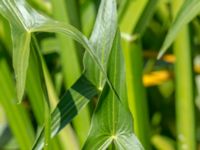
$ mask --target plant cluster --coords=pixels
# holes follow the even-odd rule
[[[20,149],[25,150],[32,149],[37,150],[41,149],[100,150],[108,149],[125,150],[161,149],[165,150],[184,149],[197,150],[197,140],[200,140],[198,130],[199,126],[198,119],[199,112],[198,83],[198,63],[196,67],[197,86],[193,85],[193,65],[192,46],[198,50],[200,21],[198,17],[200,6],[200,0],[176,0],[172,1],[146,0],[98,0],[53,0],[49,1],[35,0],[0,0],[0,128],[0,149]],[[194,101],[194,90],[197,87],[196,105]],[[167,49],[171,50],[169,54],[165,54]],[[171,63],[163,65],[162,61]],[[158,77],[153,75],[158,71]],[[159,82],[159,77],[165,79]],[[147,49],[156,49],[152,51]]]

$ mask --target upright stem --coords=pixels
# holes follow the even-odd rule
[[[65,87],[67,88],[71,87],[76,80],[77,80],[81,73],[81,68],[79,63],[78,52],[76,45],[74,41],[70,39],[68,39],[64,36],[59,34],[57,34],[57,37],[59,41],[60,50],[60,54],[62,67],[64,78]],[[52,0],[54,18],[65,23],[66,23],[70,24],[70,20],[69,15],[67,8],[67,2],[64,0]],[[78,16],[74,16],[75,18]],[[72,5],[71,7],[73,7]]]
[[[141,18],[147,6],[150,4],[148,0],[140,0],[138,1],[130,1],[125,13],[121,19],[120,26],[121,31],[131,37],[130,38],[130,39],[123,40],[123,48],[125,56],[126,70],[127,89],[128,93],[128,97],[129,107],[133,116],[134,120],[133,124],[134,126],[134,131],[135,133],[138,137],[145,149],[149,150],[151,149],[150,142],[150,130],[149,126],[148,109],[145,89],[142,81],[143,73],[143,62],[142,49],[140,45],[140,43],[131,41],[132,39],[131,40],[132,33],[134,33],[138,25],[141,21]],[[140,31],[136,31],[139,32],[140,34]],[[134,16],[133,14],[134,11]]]
[[[193,85],[192,74],[192,68],[191,53],[189,36],[187,27],[185,27],[179,35],[174,44],[174,51],[176,58],[175,68],[176,80],[176,109],[177,127],[178,149],[180,150],[184,149],[191,150],[195,150],[196,145],[195,140],[195,126],[194,105]]]
[[[128,97],[129,107],[133,115],[134,121],[134,131],[143,145],[145,149],[149,150],[151,146],[150,145],[150,135],[149,130],[150,132],[149,126],[148,113],[148,109],[146,96],[146,92],[142,81],[143,71],[142,51],[140,45],[137,43],[132,43],[125,41],[124,40],[123,45],[125,55],[126,67],[127,86],[128,88]]]
[[[178,149],[181,150],[196,150],[195,133],[195,126],[194,105],[194,99],[193,90],[194,92],[193,85],[192,70],[191,49],[190,44],[189,31],[187,26],[185,26],[182,30],[180,34],[178,36],[175,42],[173,47],[175,56],[176,56],[175,68],[176,80],[176,107],[177,131]],[[174,10],[174,14],[176,14],[176,10],[177,11],[182,0],[174,0],[173,2]]]

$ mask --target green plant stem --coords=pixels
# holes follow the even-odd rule
[[[124,13],[122,20],[121,18],[120,23],[120,28],[122,32],[130,33],[131,34],[135,28],[141,16],[143,11],[144,11],[146,4],[147,6],[148,0],[139,0],[137,1],[130,1],[127,8],[126,9],[125,15]],[[134,11],[134,16],[133,14]]]
[[[134,126],[134,131],[144,147],[144,148],[148,150],[151,149],[150,142],[150,130],[149,126],[148,109],[147,103],[146,92],[142,81],[143,71],[143,62],[142,49],[140,45],[140,43],[133,41],[130,39],[125,39],[122,44],[125,56],[126,70],[126,76],[128,93],[128,97],[129,107],[133,116],[134,120],[133,124]],[[150,6],[150,1],[146,0],[142,0],[140,1],[131,1],[128,6],[126,12],[121,20],[120,24],[120,28],[122,32],[130,36],[131,37],[133,32],[134,34],[136,29],[137,30],[137,34],[146,29],[142,27],[138,28],[138,24],[140,24],[140,26],[147,26],[139,23],[143,22],[148,23],[141,18],[141,17],[149,3]],[[132,16],[133,12],[135,12],[134,17]]]
[[[65,87],[68,88],[73,84],[80,75],[81,71],[81,70],[78,57],[78,52],[76,48],[76,45],[74,41],[70,39],[66,39],[66,37],[62,35],[58,34],[57,37],[59,40],[60,49],[60,53],[62,68],[64,76]],[[65,23],[71,24],[70,23],[69,14],[67,10],[67,5],[65,0],[52,0],[53,8],[54,18]],[[71,7],[73,7],[72,5]]]
[[[125,41],[123,41],[123,46],[125,55],[126,69],[126,74],[127,82],[129,106],[130,109],[134,119],[134,128],[135,134],[136,134],[143,145],[145,149],[150,149],[150,133],[148,115],[148,109],[147,105],[146,92],[142,81],[143,71],[142,50],[138,43],[132,43]]]
[[[195,134],[195,126],[194,105],[194,98],[193,91],[194,91],[193,87],[192,68],[191,53],[189,36],[188,29],[186,26],[181,32],[176,40],[174,44],[174,53],[176,57],[175,69],[176,79],[176,110],[177,126],[178,148],[179,150],[186,149],[191,150],[195,150],[196,145]]]
[[[80,8],[81,10],[81,17],[82,31],[84,34],[85,35],[88,37],[90,35],[95,21],[97,10],[96,11],[95,1],[91,0],[87,0],[87,1],[83,3],[80,7],[82,8]]]
[[[176,87],[176,117],[177,121],[176,123],[177,131],[178,149],[181,150],[196,150],[195,130],[194,101],[193,85],[192,68],[192,62],[191,57],[192,59],[191,52],[192,53],[190,45],[190,39],[188,26],[185,26],[181,31],[173,45],[174,53],[176,57],[175,67]],[[174,16],[176,15],[182,1],[183,0],[174,0],[172,4],[173,4],[173,12]]]

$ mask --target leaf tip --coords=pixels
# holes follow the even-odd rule
[[[23,94],[22,94],[18,92],[17,93],[17,104],[21,104],[23,98]]]
[[[164,54],[166,50],[167,49],[163,49],[163,47],[159,52],[157,58],[157,60],[161,59],[161,58]]]
[[[21,104],[23,98],[24,92],[24,87],[20,86],[22,85],[17,82],[19,82],[17,79],[16,88],[16,94],[17,100],[17,104]]]

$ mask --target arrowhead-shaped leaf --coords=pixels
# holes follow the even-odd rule
[[[199,14],[200,10],[200,1],[198,0],[186,0],[179,12],[172,25],[171,28],[168,33],[165,40],[163,45],[158,56],[158,58],[162,57],[162,56],[172,43],[175,39],[177,34],[181,31],[182,27],[188,23],[195,17]]]
[[[125,69],[123,56],[122,51],[120,47],[120,37],[119,32],[116,35],[109,60],[108,76],[114,87],[119,96],[118,98],[108,85],[105,86],[99,100],[97,107],[93,116],[90,132],[87,140],[83,148],[85,150],[99,150],[108,148],[111,143],[115,149],[124,150],[130,150],[134,149],[139,150],[143,149],[133,132],[132,125],[132,118],[127,105],[126,81],[125,78]]]
[[[15,72],[17,91],[18,102],[21,102],[23,95],[25,87],[25,83],[28,65],[30,50],[31,33],[33,29],[44,24],[44,23],[48,22],[48,18],[46,18],[40,14],[38,13],[32,8],[23,0],[1,0],[0,3],[0,12],[9,22],[11,26],[12,37],[13,47],[13,65]]]

